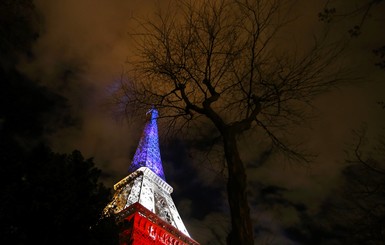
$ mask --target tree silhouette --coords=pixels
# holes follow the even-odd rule
[[[331,22],[334,21],[339,21],[348,17],[354,17],[353,26],[348,30],[349,34],[353,36],[357,36],[361,34],[361,30],[367,20],[370,16],[372,11],[381,4],[385,1],[382,0],[358,0],[354,1],[349,1],[347,5],[345,5],[345,9],[339,5],[344,2],[334,1],[327,1],[322,11],[318,15],[321,21]]]
[[[385,0],[360,0],[358,1],[351,1],[344,3],[347,5],[339,6],[344,1],[327,1],[322,11],[318,15],[320,20],[329,23],[334,22],[338,22],[342,20],[349,20],[352,24],[348,31],[352,37],[356,37],[360,36],[363,30],[369,21],[372,17],[373,12],[378,8],[384,7]],[[382,69],[385,69],[385,45],[382,45],[373,49],[373,53],[377,56],[379,60],[374,64]]]
[[[350,243],[363,244],[383,244],[385,241],[385,227],[384,223],[385,217],[385,161],[384,157],[385,149],[385,144],[383,136],[379,138],[376,144],[369,149],[364,146],[366,139],[364,131],[356,134],[358,139],[353,150],[351,155],[347,161],[350,164],[343,170],[343,174],[345,181],[342,189],[341,196],[337,201],[336,208],[338,212],[336,216],[338,222],[347,232],[346,238]]]
[[[288,124],[301,122],[304,109],[314,96],[329,89],[340,81],[336,75],[338,68],[331,66],[341,51],[339,45],[327,43],[327,34],[316,41],[312,47],[296,52],[279,46],[279,33],[288,21],[284,16],[290,9],[286,1],[209,0],[196,2],[186,1],[176,1],[164,13],[161,9],[154,20],[147,20],[139,23],[141,30],[136,36],[138,55],[131,63],[133,69],[129,71],[128,80],[122,83],[122,89],[117,94],[118,102],[123,104],[127,114],[131,116],[139,111],[155,106],[159,109],[161,118],[168,119],[168,126],[175,130],[180,130],[194,123],[206,128],[207,122],[214,126],[222,141],[228,176],[227,190],[232,222],[232,229],[228,237],[228,244],[253,244],[253,233],[247,196],[247,181],[245,167],[240,155],[237,143],[237,137],[251,129],[262,130],[271,140],[274,145],[293,159],[307,160],[294,146],[290,146],[281,136]]]
[[[295,227],[291,227],[287,230],[287,234],[297,240],[307,244],[310,242],[314,244],[384,244],[385,240],[385,228],[384,224],[385,214],[385,161],[384,156],[385,144],[383,136],[380,136],[377,142],[369,146],[365,145],[368,141],[365,135],[365,131],[355,131],[356,141],[352,144],[352,148],[347,150],[348,156],[347,165],[342,171],[341,185],[335,188],[323,202],[318,213],[312,217],[307,214],[301,217],[302,221],[300,226]]]
[[[49,148],[42,146],[36,148],[30,152],[27,152],[17,145],[9,141],[2,141],[0,154],[2,163],[1,180],[1,191],[2,201],[0,205],[1,240],[3,244],[53,244],[117,244],[117,234],[111,221],[98,222],[101,211],[108,201],[111,192],[98,181],[101,171],[94,167],[92,159],[84,160],[80,152],[76,151],[70,154],[61,154],[53,153]]]
[[[78,150],[70,154],[60,154],[54,153],[47,147],[44,136],[66,126],[72,125],[73,119],[69,113],[66,99],[33,81],[17,69],[20,59],[33,59],[31,47],[38,34],[37,21],[38,17],[31,0],[0,1],[0,155],[0,183],[1,187],[0,220],[0,244],[118,244],[117,235],[113,220],[98,220],[104,205],[108,202],[110,191],[99,182],[100,170],[95,167],[92,159],[85,160]]]

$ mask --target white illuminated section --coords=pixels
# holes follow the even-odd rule
[[[104,211],[104,215],[113,214],[117,214],[137,202],[159,217],[173,226],[186,235],[190,237],[171,197],[172,190],[174,189],[160,177],[147,167],[141,167],[114,185],[115,193],[111,203],[107,205]]]

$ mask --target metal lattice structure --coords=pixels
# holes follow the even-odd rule
[[[134,156],[131,164],[128,170],[130,173],[141,167],[147,167],[164,180],[165,180],[165,176],[163,170],[160,152],[158,134],[157,120],[158,114],[157,110],[152,109],[147,113],[151,115],[145,126],[142,136],[140,140],[139,145]]]
[[[182,233],[174,227],[165,222],[156,215],[152,213],[138,203],[135,203],[125,210],[124,211],[125,218],[120,222],[123,232],[120,233],[120,244],[123,245],[129,244],[142,245],[156,244],[163,245],[198,245],[200,244]]]
[[[142,244],[147,244],[200,245],[191,238],[179,214],[171,196],[173,189],[165,180],[160,154],[158,136],[158,131],[156,119],[159,116],[156,110],[152,108],[150,118],[147,122],[138,147],[132,162],[129,168],[129,175],[114,185],[115,193],[112,200],[104,209],[104,215],[107,216],[113,215],[122,228],[120,236],[120,245],[133,244],[137,245]]]

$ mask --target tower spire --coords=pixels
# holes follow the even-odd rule
[[[141,167],[146,167],[150,169],[161,178],[165,181],[165,176],[163,170],[161,158],[159,144],[158,131],[157,120],[158,116],[158,112],[154,107],[147,112],[147,122],[144,128],[139,144],[132,161],[128,169],[129,173],[133,172]]]
[[[129,169],[129,174],[124,178],[114,185],[115,192],[111,201],[105,208],[103,212],[103,216],[108,216],[113,215],[120,231],[119,240],[119,245],[143,245],[148,244],[171,245],[200,245],[191,238],[180,216],[171,196],[173,189],[165,180],[160,154],[159,146],[157,122],[158,112],[153,108],[147,114],[148,121],[146,123],[140,142]]]

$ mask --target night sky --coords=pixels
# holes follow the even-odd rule
[[[93,157],[97,167],[103,170],[103,180],[106,185],[111,186],[125,176],[143,128],[145,116],[127,121],[110,102],[113,91],[127,65],[126,61],[135,53],[130,32],[136,30],[135,18],[152,16],[156,1],[146,0],[73,0],[60,1],[36,0],[35,5],[40,16],[41,33],[33,46],[34,59],[21,62],[18,68],[27,76],[68,99],[72,116],[76,119],[74,125],[45,136],[55,152],[70,152],[74,149],[79,149],[86,158]],[[313,105],[312,118],[307,121],[305,127],[289,129],[292,139],[305,142],[306,149],[318,156],[309,164],[300,164],[286,161],[283,157],[270,151],[268,140],[260,137],[258,132],[248,133],[242,137],[239,143],[243,160],[247,165],[248,179],[250,183],[250,197],[253,218],[258,219],[258,231],[262,240],[278,244],[299,244],[284,229],[288,227],[301,227],[303,214],[314,217],[319,214],[323,201],[332,194],[341,182],[341,171],[346,165],[346,151],[354,141],[352,131],[366,127],[368,138],[374,138],[382,132],[385,112],[376,102],[385,100],[385,71],[373,65],[378,61],[372,50],[385,44],[384,20],[385,5],[383,1],[377,9],[373,9],[368,19],[364,24],[361,35],[352,40],[348,49],[342,58],[352,72],[352,81],[316,98]],[[194,143],[178,139],[168,139],[161,133],[161,151],[167,182],[174,187],[174,200],[191,236],[202,244],[221,244],[218,239],[224,240],[229,228],[228,208],[224,188],[226,179],[221,171],[221,160],[209,162],[205,160],[205,156],[192,150]],[[282,38],[294,42],[297,49],[311,41],[313,35],[321,26],[317,15],[322,9],[326,1],[316,0],[312,1],[300,0],[290,12],[298,18],[288,25]],[[334,34],[347,33],[355,18],[338,22]],[[160,121],[160,132],[165,131]],[[337,6],[344,6],[341,0]],[[159,1],[161,5],[166,1]],[[216,157],[214,152],[211,157]]]

